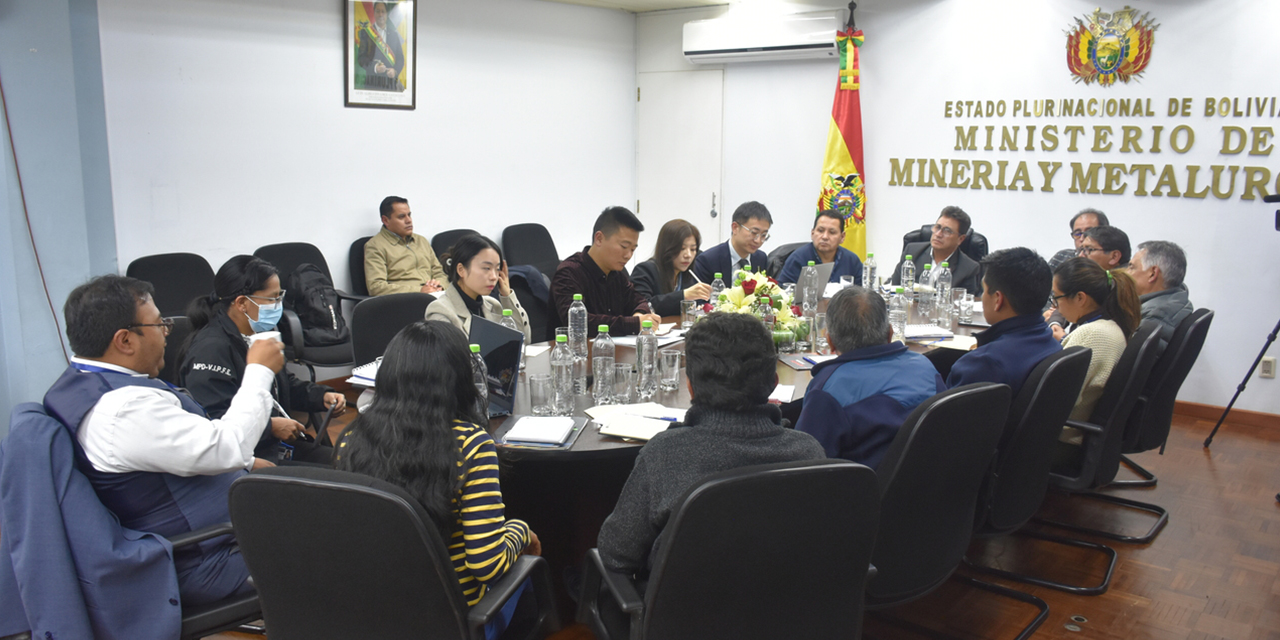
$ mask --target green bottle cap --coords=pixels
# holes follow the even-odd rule
[[[924,270],[926,271],[930,270],[932,265],[931,264],[927,264],[925,265],[924,266]]]
[[[563,335],[557,335],[556,338],[556,342],[559,343],[566,343],[567,341],[567,336]]]
[[[913,260],[913,256],[909,254],[905,256],[905,259],[909,261],[912,260]]]
[[[721,272],[717,272],[714,274],[714,278],[717,279],[722,279],[722,274]]]
[[[502,313],[503,317],[510,317],[513,315],[513,311],[509,309],[504,309]]]
[[[598,332],[602,333],[606,333],[610,330],[609,329],[608,325],[604,324],[600,324],[602,325],[598,325]]]
[[[944,268],[949,268],[949,264],[948,262],[944,262],[940,265]]]
[[[476,344],[471,344],[469,345],[471,353],[479,353],[481,349],[480,345]]]
[[[904,293],[904,288],[902,287],[896,287],[896,293],[900,293],[898,294]]]
[[[872,258],[874,257],[874,253],[870,252],[868,252],[867,255],[868,259]]]
[[[652,328],[653,324],[651,320],[644,320],[641,324],[642,328]]]
[[[808,265],[806,266],[815,266],[815,261],[810,260],[809,262],[808,260]]]
[[[574,294],[573,296],[573,300],[576,301],[581,301],[583,298],[582,294]]]

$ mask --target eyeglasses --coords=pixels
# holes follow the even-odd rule
[[[939,224],[932,225],[932,233],[941,235],[943,237],[949,237],[956,235],[956,231],[948,227],[943,226]]]
[[[1059,305],[1059,299],[1066,297],[1068,297],[1068,293],[1056,296],[1051,296],[1050,303],[1051,307],[1056,309]]]
[[[1072,237],[1077,239],[1083,237],[1087,230],[1073,230],[1071,234]]]
[[[769,240],[770,236],[769,231],[759,231],[750,228],[742,227],[744,229],[750,234],[753,240],[763,242]]]
[[[250,295],[246,295],[246,297],[257,300],[264,300],[271,304],[283,301],[287,292],[285,289],[281,289],[277,296],[271,297]]]
[[[165,317],[167,318],[161,318],[159,323],[137,323],[126,326],[125,329],[130,329],[144,327],[161,327],[164,334],[168,335],[171,331],[174,325],[174,319]]]
[[[1082,246],[1078,251],[1078,255],[1085,257],[1089,256],[1095,252],[1104,251],[1104,249],[1097,247],[1092,247]]]

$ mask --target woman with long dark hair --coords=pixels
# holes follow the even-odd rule
[[[690,269],[700,250],[701,237],[697,228],[686,220],[674,219],[664,224],[658,235],[653,256],[648,260],[637,265],[630,275],[635,291],[647,299],[653,312],[660,316],[671,316],[680,315],[680,300],[707,300],[710,295],[710,283],[700,283]]]
[[[480,316],[497,323],[502,319],[504,309],[511,310],[517,328],[523,332],[527,344],[531,338],[528,317],[510,287],[507,266],[498,245],[488,238],[477,234],[470,234],[459,239],[442,257],[451,286],[426,308],[425,319],[445,321],[457,327],[469,336],[472,316]],[[490,295],[496,290],[498,295],[496,299]]]
[[[186,312],[194,330],[180,353],[179,381],[203,407],[211,419],[225,414],[245,375],[266,375],[262,371],[247,370],[248,338],[254,334],[274,329],[282,314],[284,294],[276,268],[264,260],[248,255],[237,255],[220,267],[214,278],[214,292],[191,302]],[[274,463],[284,459],[317,463],[329,463],[334,449],[311,442],[302,425],[276,409],[254,451],[256,458]],[[331,388],[296,378],[286,367],[276,375],[270,391],[282,409],[317,412],[333,407],[338,414],[345,409],[345,397]]]
[[[523,520],[505,520],[494,441],[481,426],[488,418],[477,413],[477,390],[473,383],[466,339],[459,329],[441,321],[419,321],[400,331],[389,344],[375,379],[377,393],[371,405],[354,420],[337,444],[336,468],[372,476],[402,487],[423,506],[447,545],[467,603],[473,607],[523,553],[540,555],[541,543]]]
[[[1082,346],[1093,350],[1084,386],[1071,415],[1071,419],[1088,420],[1111,372],[1126,348],[1127,340],[1137,328],[1141,320],[1141,309],[1133,279],[1122,269],[1107,271],[1089,258],[1077,257],[1064,262],[1055,270],[1052,291],[1052,304],[1070,324],[1066,330],[1055,327],[1055,334],[1066,333],[1061,339],[1063,347]]]

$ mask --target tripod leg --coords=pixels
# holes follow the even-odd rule
[[[1204,442],[1204,447],[1208,448],[1217,432],[1226,418],[1241,392],[1243,392],[1248,381],[1252,376],[1272,344],[1280,333],[1280,321],[1278,321],[1273,331],[1269,334],[1263,347],[1246,375],[1238,387],[1233,397],[1215,426]]]

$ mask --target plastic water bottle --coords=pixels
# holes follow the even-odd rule
[[[556,345],[551,354],[551,360],[552,378],[555,396],[553,406],[553,413],[557,415],[571,415],[574,407],[573,380],[573,370],[574,356],[567,343],[567,336],[559,335],[556,339]]]
[[[810,261],[801,270],[797,285],[803,298],[802,307],[803,316],[812,318],[815,313],[821,297],[821,290],[816,267],[814,261]]]
[[[489,404],[488,393],[488,378],[487,367],[481,354],[481,347],[477,344],[470,344],[471,360],[473,371],[473,381],[478,391],[477,406],[478,416],[487,417]]]
[[[598,335],[594,342],[592,352],[592,361],[594,383],[593,394],[595,405],[609,404],[614,392],[614,368],[616,352],[614,343],[609,333],[609,326],[601,323],[598,327]]]
[[[894,339],[905,340],[905,329],[907,320],[909,303],[904,294],[904,287],[897,287],[894,294],[890,300],[889,307],[889,316],[893,330],[894,335]]]
[[[503,309],[502,316],[499,324],[504,327],[516,331],[520,331],[514,319],[512,309]],[[521,357],[519,368],[522,372],[525,368],[526,364],[525,358]]]
[[[568,310],[568,337],[569,347],[575,356],[586,358],[588,354],[588,344],[587,311],[583,302],[583,294],[573,294],[573,301]]]
[[[722,278],[722,273],[716,272],[710,286],[711,292],[711,298],[710,302],[714,305],[719,303],[719,296],[723,293],[726,288],[725,284]]]
[[[868,252],[866,261],[863,268],[863,278],[861,286],[878,292],[878,283],[876,282],[877,270],[877,266],[874,257],[874,253]]]
[[[658,359],[657,338],[654,332],[652,321],[646,320],[641,323],[642,329],[637,339],[636,354],[639,375],[638,392],[641,401],[647,401],[656,393],[659,384],[657,367]]]
[[[908,301],[912,300],[914,295],[915,269],[912,255],[906,255],[902,266],[900,279],[905,297]]]
[[[943,262],[940,266],[936,279],[935,287],[937,291],[938,300],[938,304],[950,306],[951,302],[951,294],[953,278],[948,262]]]
[[[918,314],[922,317],[929,318],[932,314],[934,297],[932,288],[928,285],[931,279],[931,264],[925,264],[917,286],[916,306]]]

